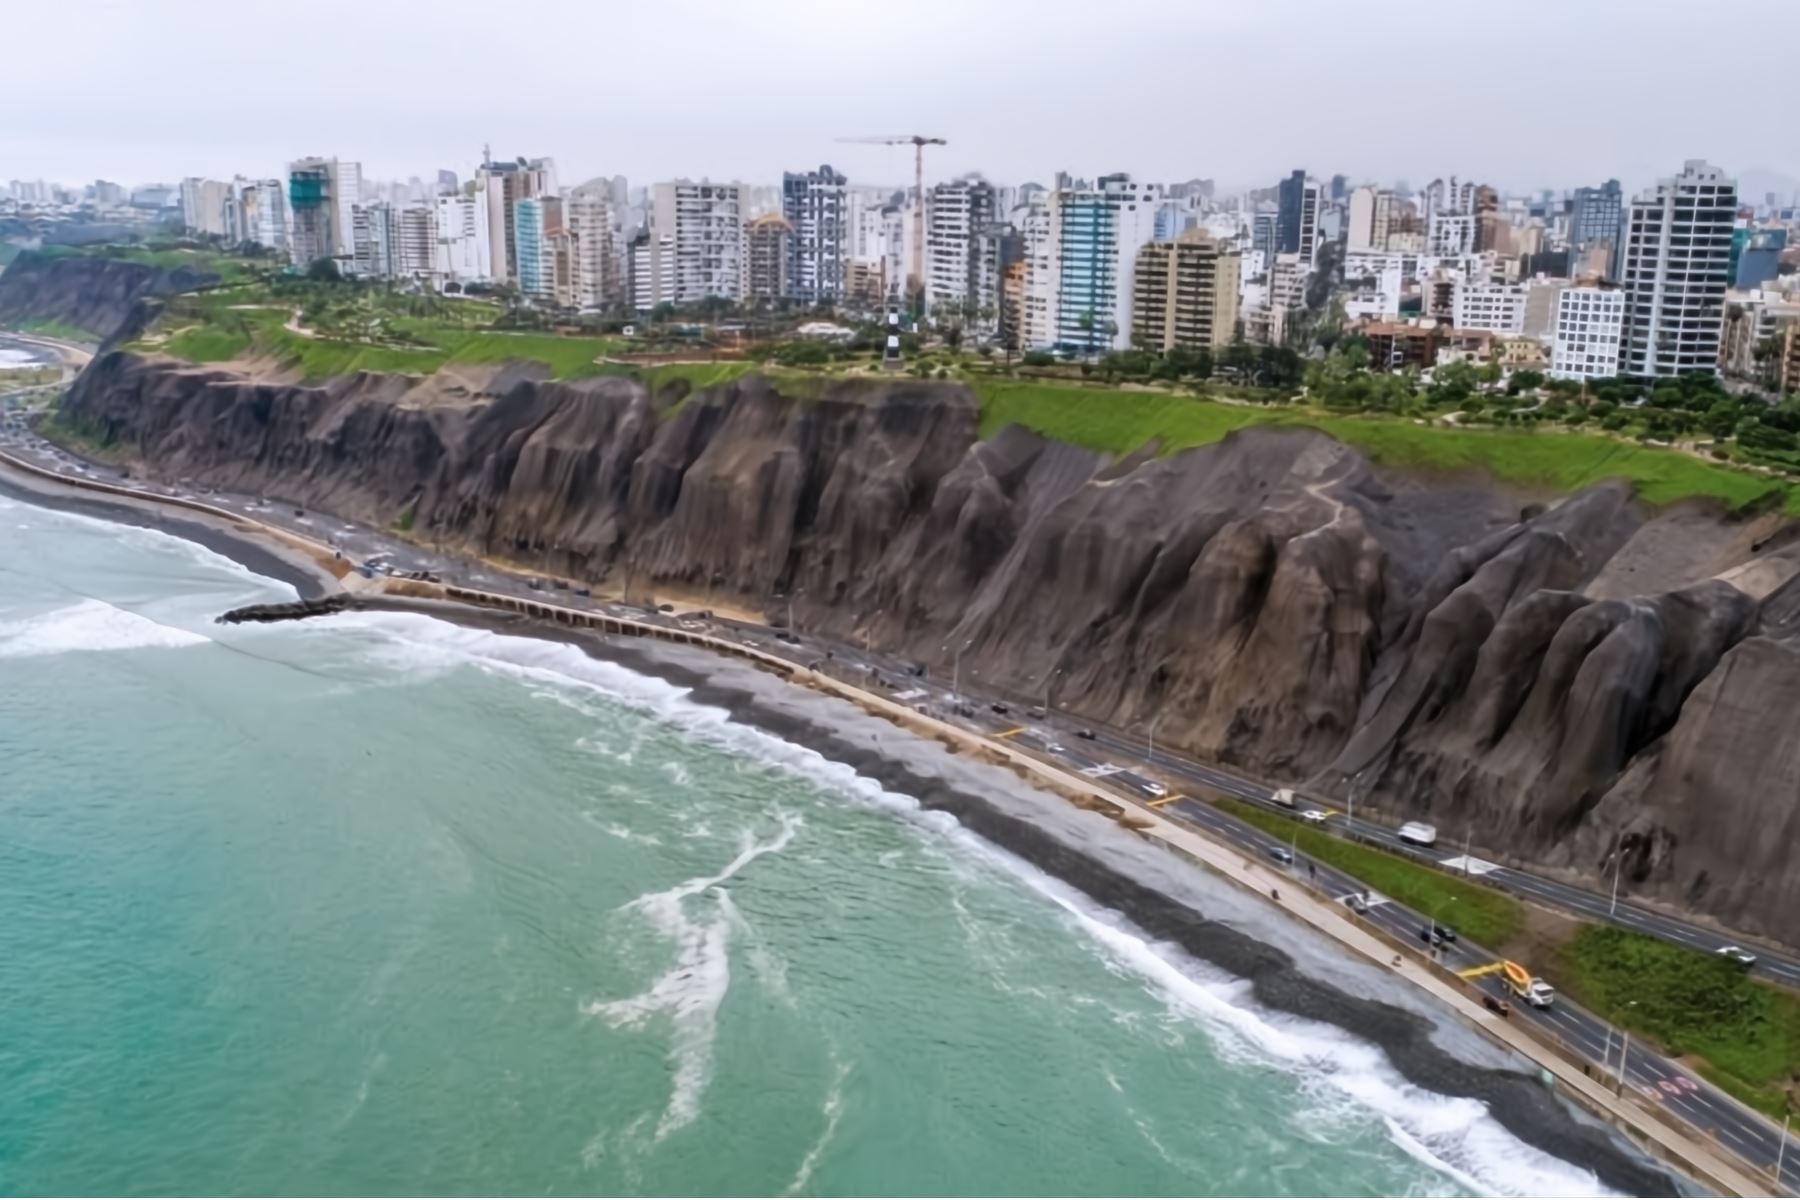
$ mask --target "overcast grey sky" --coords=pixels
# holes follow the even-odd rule
[[[7,7],[0,100],[0,177],[139,182],[191,175],[273,175],[306,153],[360,159],[367,177],[401,179],[447,166],[465,177],[488,141],[497,156],[554,155],[564,182],[622,172],[635,183],[681,175],[772,181],[783,171],[830,161],[861,182],[900,182],[910,176],[910,150],[834,144],[834,137],[921,132],[950,140],[928,156],[928,179],[979,169],[1004,182],[1124,169],[1149,180],[1212,176],[1228,186],[1270,182],[1289,169],[1415,183],[1454,173],[1508,187],[1569,186],[1615,176],[1634,187],[1700,156],[1738,173],[1759,169],[1800,176],[1792,94],[1792,44],[1758,15],[1685,0],[1447,0],[1352,4],[1336,0],[757,0],[277,0],[267,3],[184,0],[43,0]]]

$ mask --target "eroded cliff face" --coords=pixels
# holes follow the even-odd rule
[[[390,376],[362,376],[306,388],[112,354],[95,362],[66,403],[162,475],[257,491],[382,526],[411,510],[415,538],[647,596],[671,593],[794,612],[806,627],[947,667],[960,648],[964,676],[1122,727],[1157,725],[1159,741],[1276,779],[1300,780],[1404,816],[1425,816],[1494,855],[1601,879],[1621,846],[1634,893],[1661,896],[1791,944],[1800,941],[1790,902],[1800,880],[1782,861],[1800,796],[1800,742],[1783,729],[1800,700],[1800,552],[1772,517],[1736,521],[1695,508],[1652,515],[1621,484],[1599,485],[1543,510],[1482,486],[1381,477],[1352,449],[1306,428],[1250,428],[1211,448],[1116,462],[1012,428],[982,442],[975,400],[956,385],[874,381],[846,384],[814,401],[784,397],[755,376],[664,410],[633,381],[556,384],[514,373],[484,390]]]
[[[128,330],[137,315],[139,303],[147,298],[189,291],[217,282],[216,277],[184,267],[173,271],[115,259],[55,256],[26,251],[0,272],[0,328],[38,321],[56,321],[85,331],[104,342]]]

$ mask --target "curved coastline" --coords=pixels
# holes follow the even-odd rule
[[[1605,1128],[1576,1114],[1523,1071],[1477,1064],[1435,1042],[1432,1021],[1414,1011],[1313,978],[1289,954],[1138,880],[967,788],[952,787],[915,769],[903,758],[849,740],[827,724],[801,716],[705,663],[714,656],[695,650],[688,662],[649,647],[459,604],[384,601],[378,607],[407,610],[489,632],[571,644],[591,655],[690,689],[695,700],[727,710],[733,719],[809,748],[933,809],[951,814],[969,830],[1125,917],[1154,940],[1165,941],[1250,982],[1257,1002],[1269,1009],[1328,1024],[1380,1047],[1407,1082],[1437,1094],[1481,1100],[1506,1130],[1537,1149],[1591,1170],[1609,1188],[1637,1195],[1670,1195],[1692,1189]],[[64,487],[0,469],[0,493],[46,507],[153,529],[204,545],[253,571],[292,586],[302,599],[314,599],[339,589],[323,566],[241,528],[174,516],[152,496],[141,502]],[[769,677],[768,687],[788,686]]]

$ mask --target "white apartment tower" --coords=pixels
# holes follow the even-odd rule
[[[851,247],[847,178],[826,164],[815,171],[783,174],[782,213],[794,232],[790,242],[787,286],[790,295],[805,303],[835,302],[843,296],[844,266]]]
[[[444,195],[436,199],[434,274],[443,285],[454,282],[459,285],[492,279],[492,259],[485,196]]]
[[[1454,285],[1452,324],[1459,330],[1485,331],[1508,336],[1521,336],[1525,331],[1526,311],[1531,289],[1529,285],[1481,282],[1459,279]]]
[[[1577,286],[1561,289],[1552,334],[1551,377],[1561,379],[1609,379],[1619,373],[1620,351],[1627,297],[1623,290],[1591,286]]]
[[[394,267],[399,276],[410,279],[431,280],[437,275],[437,212],[436,207],[417,203],[395,211],[395,234]]]
[[[1085,356],[1131,346],[1131,310],[1136,258],[1141,247],[1153,239],[1157,210],[1163,197],[1160,185],[1135,183],[1125,173],[1101,177],[1094,187],[1061,187],[1050,194],[1050,224],[1056,288],[1053,342]]]
[[[1019,316],[1018,345],[1025,349],[1049,346],[1056,341],[1055,322],[1058,282],[1051,217],[1049,193],[1037,190],[1013,210],[1012,221],[1020,236],[1024,276]]]
[[[679,180],[655,184],[651,216],[654,249],[661,251],[664,238],[672,261],[650,274],[655,283],[653,303],[690,304],[712,296],[739,302],[746,292],[748,260],[745,222],[748,214],[748,189],[744,184]]]
[[[1365,185],[1354,188],[1349,194],[1346,251],[1385,251],[1392,220],[1394,197],[1392,192]]]
[[[996,303],[997,296],[984,289],[978,251],[979,235],[996,221],[996,193],[992,185],[974,176],[935,186],[928,193],[926,245],[926,311],[941,311],[951,321],[974,317],[964,310]]]
[[[1736,184],[1721,171],[1700,160],[1689,160],[1681,173],[1640,194],[1629,204],[1624,229],[1621,281],[1626,296],[1618,375],[1646,378],[1717,371],[1736,199]]]
[[[564,212],[566,227],[570,240],[570,269],[572,294],[575,305],[584,310],[600,310],[617,299],[616,256],[613,237],[611,191],[608,180],[594,180],[573,190],[565,199]]]

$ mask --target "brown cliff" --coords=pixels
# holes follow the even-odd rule
[[[1157,719],[1159,741],[1276,779],[1307,780],[1402,816],[1425,816],[1494,855],[1603,879],[1622,836],[1634,888],[1794,945],[1800,930],[1788,915],[1800,878],[1781,861],[1800,788],[1800,744],[1780,728],[1800,696],[1800,585],[1773,518],[1739,519],[1693,506],[1652,514],[1619,483],[1594,487],[1543,510],[1482,485],[1384,475],[1346,445],[1304,427],[1249,428],[1212,447],[1117,462],[1013,428],[982,442],[975,398],[954,384],[845,382],[813,400],[788,397],[757,376],[664,409],[636,383],[612,378],[563,385],[510,375],[494,392],[462,391],[444,381],[361,375],[316,388],[269,383],[115,353],[101,357],[70,393],[69,411],[159,472],[271,495],[381,526],[410,511],[417,539],[647,595],[662,589],[794,613],[806,627],[947,667],[960,648],[964,677],[1136,730]],[[1654,582],[1649,594],[1630,594],[1628,579]]]

